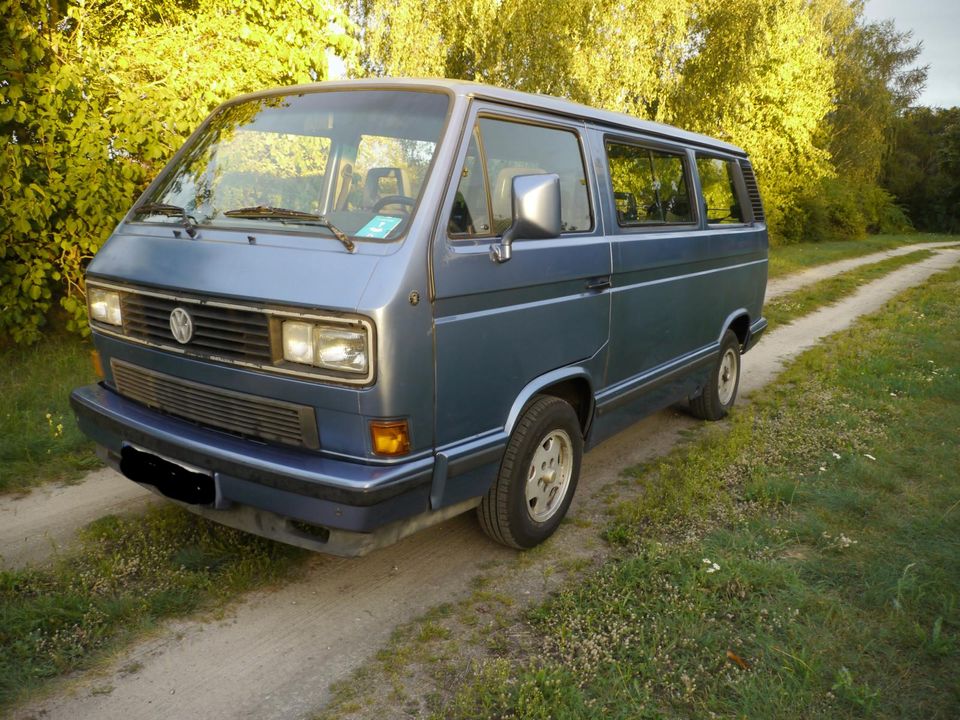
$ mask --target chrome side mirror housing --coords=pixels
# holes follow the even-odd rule
[[[499,264],[509,261],[512,256],[512,242],[516,239],[545,239],[559,237],[561,230],[561,212],[559,175],[554,174],[517,175],[512,180],[512,224],[503,234],[499,243],[491,244],[490,249],[491,260]]]

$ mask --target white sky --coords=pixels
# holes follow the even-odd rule
[[[864,14],[870,21],[893,19],[896,27],[899,31],[913,30],[913,41],[922,41],[923,48],[918,65],[929,64],[926,88],[916,103],[921,105],[947,107],[960,106],[960,44],[958,34],[960,27],[960,2],[956,0],[867,0]]]

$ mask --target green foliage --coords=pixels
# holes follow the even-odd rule
[[[210,0],[151,3],[67,0],[53,4],[39,0],[0,0],[4,23],[0,36],[0,140],[3,144],[0,171],[0,307],[0,334],[19,342],[35,340],[51,308],[59,301],[70,317],[69,328],[85,331],[82,270],[135,198],[211,109],[229,97],[266,86],[320,80],[326,76],[326,49],[348,56],[354,49],[349,20],[327,0],[274,1]]]
[[[890,20],[877,23],[859,23],[849,28],[849,32],[835,36],[838,61],[836,96],[833,109],[828,118],[830,132],[829,147],[836,170],[847,182],[875,184],[879,178],[884,160],[892,150],[895,120],[917,97],[925,81],[926,67],[913,67],[920,54],[920,44],[911,44],[911,32],[898,32]]]
[[[960,108],[949,109],[911,108],[900,117],[895,128],[897,140],[894,151],[887,160],[884,176],[884,184],[902,205],[918,229],[956,233],[960,231]]]
[[[888,23],[865,23],[860,4],[849,0],[736,0],[629,0],[581,0],[559,3],[548,0],[521,0],[506,4],[493,0],[462,3],[425,0],[356,0],[351,10],[363,30],[364,46],[352,71],[358,75],[421,75],[454,77],[567,97],[576,101],[700,131],[741,145],[753,157],[774,239],[794,242],[805,237],[859,237],[869,230],[907,226],[890,200],[877,189],[876,180],[896,113],[914,98],[925,77],[925,68],[908,69],[920,50]],[[821,187],[840,172],[845,182]]]
[[[49,480],[70,481],[99,466],[92,442],[80,432],[69,405],[69,393],[76,386],[96,381],[90,355],[90,341],[60,332],[48,335],[35,345],[13,347],[0,351],[0,495],[19,491]]]
[[[890,234],[909,232],[912,228],[911,222],[901,208],[894,203],[894,196],[873,182],[852,183],[844,178],[824,178],[810,188],[799,198],[794,213],[783,221],[779,238],[782,243],[830,242],[841,240],[862,240],[868,232]]]

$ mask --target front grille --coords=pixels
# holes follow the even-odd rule
[[[269,318],[262,312],[197,302],[181,302],[176,299],[127,291],[120,294],[124,332],[127,336],[160,345],[182,348],[183,352],[207,357],[269,365],[273,362],[269,328]],[[170,314],[177,306],[186,309],[193,321],[193,335],[188,345],[180,345],[173,336],[170,326]]]
[[[765,216],[761,200],[759,189],[751,163],[747,160],[741,160],[740,163],[746,188],[749,196],[753,211],[754,221],[760,223],[765,222]]]
[[[111,364],[115,385],[120,394],[130,399],[174,416],[208,427],[242,436],[316,449],[320,447],[315,415],[310,407],[212,387],[159,373],[118,360],[112,359]]]

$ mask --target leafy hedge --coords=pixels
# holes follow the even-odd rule
[[[326,75],[328,48],[346,56],[355,51],[348,18],[327,0],[219,0],[139,2],[132,0],[0,0],[0,137],[0,205],[0,340],[35,341],[50,312],[59,303],[68,314],[68,327],[86,333],[82,273],[84,267],[137,196],[200,121],[220,102],[237,94],[267,86],[322,80]]]

